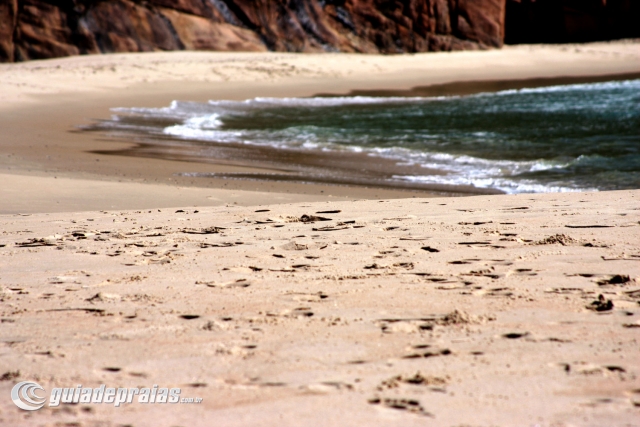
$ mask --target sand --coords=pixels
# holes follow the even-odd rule
[[[2,372],[9,380],[0,382],[4,397],[17,380],[35,380],[45,387],[152,387],[181,387],[183,397],[202,397],[201,404],[111,406],[80,404],[25,414],[6,399],[0,400],[0,418],[5,425],[78,425],[193,426],[477,425],[610,426],[637,425],[640,408],[640,358],[638,342],[640,327],[640,190],[618,192],[279,204],[254,208],[236,206],[195,209],[165,209],[3,216],[0,254],[2,265]]]
[[[172,175],[184,165],[178,161],[97,154],[132,144],[69,130],[85,121],[108,116],[110,106],[165,106],[173,99],[243,99],[255,96],[307,96],[322,92],[345,93],[355,90],[407,90],[417,86],[470,81],[609,75],[640,72],[640,50],[635,42],[581,45],[508,47],[500,51],[398,56],[169,53],[83,57],[0,66],[0,180],[0,321],[0,425],[158,426],[438,425],[634,426],[640,419],[640,191],[503,196],[429,197],[411,192],[302,184],[191,182]],[[55,387],[180,387],[183,397],[203,398],[199,404],[132,404],[117,408],[107,404],[74,404],[25,413],[7,398],[15,382],[35,380],[48,391]],[[249,164],[189,165],[204,171],[255,167]]]

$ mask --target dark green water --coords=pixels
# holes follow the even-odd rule
[[[509,193],[623,189],[640,188],[640,80],[515,90],[459,97],[419,98],[377,98],[363,97],[272,99],[258,98],[241,102],[213,101],[208,103],[174,102],[170,107],[159,109],[115,109],[116,114],[107,125],[111,131],[134,131],[150,135],[164,135],[183,141],[243,143],[299,150],[325,150],[340,155],[344,150],[359,151],[394,159],[401,163],[425,166],[425,174],[395,176],[395,180],[422,183],[460,184],[499,189]],[[446,175],[428,175],[427,168],[445,170]]]

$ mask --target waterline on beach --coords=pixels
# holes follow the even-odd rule
[[[385,158],[411,169],[410,173],[396,171],[385,178],[388,182],[427,184],[463,185],[504,191],[508,193],[582,191],[640,188],[640,80],[622,81],[519,89],[465,96],[415,97],[368,97],[256,98],[243,101],[211,101],[207,103],[175,101],[165,108],[116,108],[112,118],[93,127],[116,135],[133,135],[139,140],[161,146],[197,147],[197,156],[215,156],[214,145],[232,144],[292,151],[302,156],[311,152],[322,152],[339,156],[343,153],[361,153],[374,158]]]

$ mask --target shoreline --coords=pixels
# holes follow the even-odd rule
[[[614,81],[634,80],[640,78],[640,70],[639,72],[584,76],[562,76],[520,79],[514,80],[505,79],[498,80],[462,81],[424,86],[418,86],[405,90],[378,89],[374,90],[351,90],[348,95],[340,94],[318,94],[314,96],[349,96],[414,97],[462,96],[483,93],[499,92],[509,90],[517,90],[527,88],[537,88],[564,85],[596,83]]]
[[[201,173],[270,173],[276,170],[258,162],[205,163],[105,154],[132,149],[137,143],[77,131],[76,127],[109,117],[111,107],[162,107],[174,100],[245,99],[260,96],[307,96],[328,91],[396,89],[487,79],[640,72],[640,42],[572,46],[529,46],[495,51],[399,57],[182,53],[76,58],[0,67],[0,320],[3,333],[0,339],[0,424],[26,426],[58,425],[154,427],[158,425],[291,427],[468,425],[566,427],[632,426],[640,419],[640,220],[638,213],[640,190],[570,193],[426,197],[407,191],[262,181],[210,180],[174,175],[185,170]],[[55,388],[152,388],[181,388],[181,397],[202,399],[199,404],[63,404],[29,412],[17,408],[9,398],[13,386],[33,380],[49,393]]]
[[[134,141],[119,141],[75,131],[76,127],[108,116],[113,107],[162,107],[177,99],[199,101],[214,99],[242,100],[260,96],[305,97],[327,92],[347,94],[357,91],[424,91],[425,85],[436,91],[468,90],[479,85],[500,85],[507,81],[533,82],[537,79],[577,78],[598,79],[602,76],[638,73],[640,69],[639,41],[559,46],[537,45],[506,47],[502,50],[390,56],[325,54],[319,55],[183,52],[78,57],[13,64],[1,64],[0,69],[0,126],[5,132],[0,142],[0,174],[40,176],[55,196],[55,177],[113,182],[114,190],[105,195],[104,209],[115,207],[133,209],[145,192],[127,187],[126,182],[151,185],[150,191],[158,195],[157,204],[171,206],[171,197],[161,197],[163,187],[173,195],[181,188],[189,188],[193,195],[191,205],[218,203],[225,198],[223,189],[241,193],[245,190],[287,195],[283,200],[295,200],[296,195],[312,200],[345,200],[365,198],[399,198],[417,196],[413,191],[327,185],[229,180],[199,180],[175,175],[185,171],[184,164],[176,161],[95,154],[130,150],[136,145]],[[35,202],[46,195],[27,187],[20,189],[20,180],[16,180],[16,191],[30,197],[13,198],[1,208],[4,213],[34,212],[47,207]],[[203,174],[260,173],[251,163],[208,165],[188,162],[190,172]],[[240,204],[254,203],[255,197],[241,197],[234,200]],[[64,203],[49,203],[53,212],[64,208]],[[82,199],[84,190],[77,189],[75,199]],[[11,197],[6,188],[2,195]],[[100,208],[97,204],[85,209]]]

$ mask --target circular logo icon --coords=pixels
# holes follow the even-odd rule
[[[17,384],[11,389],[11,398],[15,405],[24,410],[31,411],[37,410],[43,407],[47,397],[40,397],[34,392],[37,390],[45,391],[43,387],[36,383],[31,381],[25,381]]]

